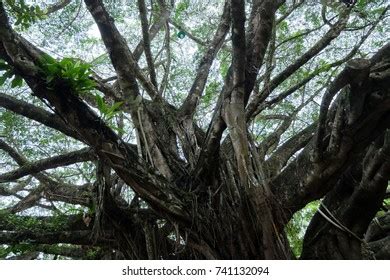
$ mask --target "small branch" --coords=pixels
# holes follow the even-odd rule
[[[19,197],[21,200],[12,208],[14,212],[19,212],[35,205],[40,198],[44,196],[50,200],[51,199],[76,204],[89,205],[90,201],[90,193],[85,191],[89,190],[91,185],[87,184],[80,186],[72,185],[63,183],[59,183],[48,177],[48,176],[41,173],[37,173],[32,176],[41,182],[42,185],[30,191],[28,195],[24,197]],[[0,138],[0,149],[6,152],[21,166],[28,166],[29,162],[15,149],[2,140]],[[12,192],[17,192],[20,190],[16,189]]]
[[[159,94],[164,97],[164,93],[167,87],[168,87],[172,57],[171,59],[170,40],[170,28],[168,22],[165,25],[165,32],[164,47],[166,55],[166,63],[167,64],[163,65],[164,70],[164,74],[161,82],[159,90]]]
[[[276,24],[278,25],[279,24],[289,16],[298,8],[304,3],[304,0],[299,0],[297,1],[293,1],[293,5],[286,11],[286,13],[276,20]]]
[[[169,8],[164,4],[165,5],[159,5],[161,10],[161,12],[159,16],[158,17],[158,21],[154,23],[153,24],[150,28],[148,34],[149,32],[149,35],[150,41],[154,39],[157,34],[166,23],[169,18],[170,12]],[[144,45],[143,41],[141,41],[134,50],[133,53],[134,58],[137,62],[139,60],[144,50]]]
[[[49,15],[58,11],[64,8],[70,4],[71,2],[71,0],[62,0],[58,2],[51,5],[46,8],[45,13],[47,15]]]
[[[247,114],[247,120],[252,118],[253,114],[256,112],[256,108],[265,100],[274,89],[298,70],[302,66],[316,55],[325,48],[336,38],[340,35],[341,31],[346,27],[347,21],[349,17],[349,13],[345,13],[347,14],[340,15],[339,21],[313,46],[305,53],[294,62],[281,72],[273,79],[270,82],[264,90],[264,94],[260,94],[253,97],[252,101],[248,104],[247,109],[246,116]]]

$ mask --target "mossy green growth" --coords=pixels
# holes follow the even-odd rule
[[[294,255],[298,258],[300,257],[302,250],[304,234],[311,220],[318,208],[320,203],[319,201],[313,201],[308,204],[302,209],[294,214],[294,215],[286,227],[286,231],[289,242]]]
[[[92,260],[97,259],[98,257],[101,253],[101,249],[99,248],[90,248],[92,249],[88,249],[85,256],[85,259]]]
[[[7,211],[2,210],[0,213],[0,223],[5,224],[9,224],[7,225],[12,227],[19,231],[45,232],[52,232],[59,231],[66,226],[66,216],[62,215],[56,215],[51,217],[50,221],[44,221],[39,219],[35,217],[27,216],[21,216],[10,213]]]
[[[30,252],[43,252],[47,256],[49,255],[66,256],[67,252],[71,252],[73,248],[76,250],[81,247],[76,245],[62,244],[55,244],[51,245],[45,244],[31,244],[22,242],[18,244],[6,245],[0,245],[0,259],[4,259],[10,256],[9,254],[18,255]],[[85,251],[85,255],[81,259],[93,260],[97,259],[101,256],[102,252],[101,248],[97,247],[92,247]]]
[[[21,243],[8,246],[4,245],[1,247],[0,248],[0,259],[5,259],[10,253],[17,254],[22,254],[26,252],[32,251],[34,247],[34,245],[29,244],[21,242]]]
[[[72,93],[80,95],[90,91],[95,88],[95,82],[91,78],[92,73],[90,69],[91,67],[90,65],[79,60],[74,58],[64,58],[60,60],[57,60],[46,54],[41,60],[40,65],[41,69],[44,74],[46,78],[46,82],[51,89],[67,88],[72,91]]]

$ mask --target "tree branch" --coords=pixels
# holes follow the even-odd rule
[[[215,58],[223,43],[229,29],[230,25],[230,1],[226,1],[224,7],[223,13],[220,20],[216,31],[212,41],[211,42],[198,67],[196,76],[189,92],[185,100],[181,106],[180,110],[180,114],[192,119],[194,114],[200,98],[202,94],[207,81],[208,76],[210,68]]]
[[[252,48],[256,48],[258,57],[253,57],[255,53],[250,52],[250,57],[247,53],[245,72],[245,85],[244,106],[248,99],[250,92],[248,94],[247,90],[252,90],[254,83],[251,79],[255,79],[263,60],[270,36],[272,32],[272,23],[270,26],[270,21],[274,20],[272,15],[264,14],[260,18],[256,15],[259,9],[263,12],[275,12],[277,9],[284,1],[275,1],[268,0],[264,1],[257,1],[255,6],[253,4],[252,16],[253,22],[249,30],[248,42],[246,42],[246,49]],[[222,135],[227,126],[224,120],[222,111],[224,110],[223,100],[230,98],[234,86],[232,78],[233,72],[232,65],[229,69],[224,86],[219,96],[219,98],[215,107],[213,116],[207,132],[199,158],[194,173],[196,177],[209,178],[210,174],[212,174],[219,157],[218,154]],[[258,39],[263,39],[266,41],[257,42]],[[203,177],[202,172],[208,173]]]
[[[46,8],[45,13],[47,15],[49,15],[58,11],[64,8],[70,4],[71,2],[71,0],[62,0],[58,2],[51,5]]]
[[[145,2],[144,0],[138,0],[138,4],[141,23],[144,48],[145,55],[148,67],[149,73],[150,78],[152,83],[156,89],[158,88],[156,75],[155,68],[152,56],[150,42],[149,29],[149,25],[147,17],[147,12]]]
[[[41,108],[35,106],[29,103],[18,99],[0,92],[0,106],[15,113],[38,122],[44,125],[54,129],[63,133],[68,136],[81,141],[82,140],[78,134],[75,131],[68,127],[60,117]]]
[[[172,185],[163,177],[157,174],[147,166],[143,160],[138,157],[137,152],[133,150],[110,128],[79,98],[77,93],[66,87],[58,86],[54,90],[46,87],[45,78],[36,63],[41,61],[40,53],[30,44],[25,43],[10,27],[5,10],[0,1],[0,41],[5,50],[6,54],[0,50],[0,57],[4,58],[15,67],[18,72],[25,80],[37,97],[47,100],[68,123],[72,127],[78,131],[88,145],[92,146],[99,157],[116,171],[118,175],[146,201],[161,211],[162,215],[172,215],[179,220],[188,222],[188,212],[183,209],[181,200],[177,197]],[[107,40],[113,35],[107,30],[105,25],[108,15],[99,9],[100,5],[94,5],[96,1],[88,1],[93,14],[98,18],[102,15],[103,19],[100,24],[104,32],[108,32]],[[129,65],[125,65],[128,70]]]
[[[0,183],[14,181],[18,179],[27,175],[32,174],[38,173],[45,170],[69,165],[80,162],[90,161],[95,159],[94,154],[90,148],[85,148],[80,150],[57,156],[36,161],[25,165],[15,170],[1,174],[0,177]]]
[[[266,87],[266,91],[253,97],[251,101],[248,105],[246,114],[248,120],[252,117],[255,112],[257,107],[264,101],[273,90],[294,73],[298,69],[330,44],[330,42],[339,36],[341,32],[345,27],[347,23],[349,16],[349,12],[340,15],[338,22],[319,40],[319,41],[293,63],[291,64],[274,78],[270,82]]]
[[[233,71],[232,76],[233,89],[229,97],[224,100],[224,107],[223,117],[228,127],[236,158],[241,184],[245,187],[249,187],[248,182],[248,169],[250,165],[249,160],[249,152],[248,139],[244,111],[245,107],[244,103],[245,95],[245,84],[247,76],[245,70],[246,65],[245,24],[245,2],[242,0],[232,0],[231,3],[232,29],[232,40],[233,48],[232,67]]]
[[[389,112],[390,106],[390,93],[388,90],[388,84],[390,77],[380,82],[375,79],[376,75],[372,72],[366,80],[364,88],[366,95],[363,108],[359,117],[359,120],[352,123],[348,123],[349,111],[345,109],[347,102],[354,102],[354,100],[348,100],[347,96],[340,96],[334,103],[329,114],[326,123],[331,125],[335,119],[341,117],[343,133],[339,135],[337,143],[332,150],[323,157],[320,161],[313,164],[311,154],[314,148],[314,138],[310,141],[296,159],[289,164],[282,172],[271,181],[274,193],[288,213],[293,213],[311,201],[320,198],[332,188],[334,179],[338,177],[348,166],[356,160],[354,157],[367,147],[367,145],[382,133],[385,129],[389,127],[390,116]],[[379,56],[385,61],[390,59],[390,44],[381,49],[373,57],[372,61],[376,61],[380,65]],[[325,141],[329,141],[330,135],[334,132],[330,131],[324,136]],[[333,126],[328,129],[334,129],[339,130],[341,126]],[[364,89],[355,88],[356,92]],[[375,65],[370,70],[375,71]],[[382,71],[386,71],[385,67]]]
[[[61,201],[73,204],[79,204],[89,206],[91,202],[91,196],[90,192],[91,188],[90,184],[85,184],[81,186],[66,184],[57,182],[42,173],[38,173],[32,175],[41,182],[41,185],[30,191],[28,195],[24,197],[20,197],[21,200],[12,208],[12,212],[18,212],[26,209],[35,206],[41,197],[43,196],[50,200],[54,200]],[[6,151],[20,166],[29,166],[29,162],[17,151],[5,142],[0,139],[0,149]],[[16,188],[15,193],[19,191]]]

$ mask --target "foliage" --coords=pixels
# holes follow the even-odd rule
[[[5,210],[0,210],[0,220],[4,223],[10,224],[16,228],[16,230],[23,231],[41,232],[50,231],[58,231],[62,229],[66,224],[66,215],[58,213],[51,218],[50,223],[42,221],[35,217],[29,216],[23,216],[12,214]]]
[[[57,256],[61,256],[66,249],[70,250],[79,248],[83,248],[79,246],[70,245],[66,244],[40,245],[25,243],[21,242],[20,244],[14,244],[6,246],[0,246],[0,259],[4,259],[10,256],[16,255],[20,255],[25,253],[37,251],[43,251],[47,254]],[[88,259],[91,260],[96,259],[102,254],[102,250],[97,247],[91,247],[84,250],[85,252],[84,259]],[[64,257],[59,257],[59,259],[64,259]],[[43,256],[45,259],[49,256]]]
[[[51,57],[47,55],[43,57],[41,64],[41,68],[44,73],[46,77],[46,81],[50,88],[54,89],[58,86],[63,87],[63,86],[67,87],[74,93],[78,94],[82,94],[88,92],[94,88],[95,82],[91,78],[92,73],[90,69],[90,64],[84,63],[77,59],[71,58],[63,58],[62,60],[58,61]]]
[[[294,254],[298,259],[300,255],[302,250],[303,236],[310,221],[313,216],[317,210],[319,205],[319,201],[314,201],[309,203],[306,207],[295,213],[293,217],[286,227],[286,231],[290,244],[292,250]]]
[[[8,246],[1,246],[0,249],[0,259],[4,259],[11,254],[18,254],[26,252],[30,252],[34,246],[30,244],[21,242],[20,244],[15,244]]]
[[[37,21],[45,18],[45,13],[41,10],[39,6],[35,5],[27,5],[25,0],[5,0],[8,5],[10,9],[11,13],[16,19],[15,25],[19,26],[23,29],[27,29],[28,28]]]
[[[104,120],[109,120],[113,118],[116,114],[120,112],[120,108],[123,104],[123,102],[116,102],[111,106],[107,105],[104,101],[104,100],[100,95],[96,94],[95,97],[96,102],[99,110]]]
[[[182,23],[182,21],[185,16],[185,12],[189,7],[189,0],[183,0],[179,2],[178,2],[176,6],[174,17],[174,20],[178,22],[178,23]]]

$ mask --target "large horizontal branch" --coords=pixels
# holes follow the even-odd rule
[[[80,230],[78,231],[62,231],[47,233],[43,232],[21,231],[15,232],[9,231],[11,232],[4,231],[0,232],[0,244],[18,244],[22,242],[26,242],[34,244],[53,244],[62,243],[82,245],[93,245],[93,241],[91,239],[91,230]],[[107,241],[97,240],[99,241],[95,244],[108,243]]]
[[[27,249],[22,253],[12,257],[7,257],[7,260],[22,259],[35,259],[42,253],[57,256],[62,256],[72,258],[72,260],[76,260],[97,259],[104,259],[104,250],[96,246],[75,245],[51,244],[29,244]],[[6,250],[15,254],[12,250],[12,246]],[[31,254],[34,257],[30,258]]]
[[[37,230],[46,230],[50,231],[55,227],[60,227],[60,229],[65,231],[82,230],[88,230],[88,227],[83,220],[83,215],[72,215],[50,216],[21,216],[10,213],[6,211],[0,211],[0,231],[17,231],[24,227],[30,227],[24,229]]]
[[[45,110],[22,100],[17,99],[4,93],[0,93],[0,106],[15,113],[36,121],[47,126],[63,133],[68,136],[72,137],[78,140],[81,140],[79,136],[76,132],[66,125],[61,118],[57,115],[49,112]]]
[[[95,159],[94,154],[90,148],[85,148],[80,150],[61,155],[32,162],[17,169],[9,172],[4,173],[0,175],[0,183],[2,183],[16,180],[20,178],[30,174],[34,174],[45,170],[73,164],[81,162],[90,161]]]
[[[63,133],[64,134],[80,141],[83,141],[77,131],[69,127],[67,123],[65,123],[63,119],[56,114],[47,111],[30,103],[24,101],[5,94],[0,92],[0,106],[15,113],[30,119],[38,122],[46,126],[54,129]],[[131,146],[135,149],[134,144],[126,144]],[[114,101],[119,101],[118,99]]]
[[[23,247],[24,253],[33,252],[42,252],[48,254],[61,255],[79,258],[99,258],[103,257],[101,254],[105,253],[105,247],[116,248],[116,241],[112,229],[105,229],[104,235],[96,239],[92,238],[92,227],[90,223],[87,223],[83,215],[43,216],[21,216],[15,215],[5,212],[0,212],[0,244],[5,245],[9,245],[7,251],[11,253],[18,253],[20,250],[17,246],[22,243],[29,247]],[[16,252],[13,249],[13,245],[16,245]]]
[[[37,173],[32,175],[41,182],[41,185],[30,191],[31,192],[12,207],[12,212],[18,212],[37,205],[41,197],[44,197],[50,200],[61,201],[73,204],[78,204],[88,206],[91,204],[90,184],[85,184],[80,186],[63,183],[60,183],[50,178],[46,175],[42,173]],[[18,164],[21,166],[29,166],[28,160],[16,150],[5,142],[0,139],[0,149],[8,153],[11,158]],[[16,189],[12,191],[16,193],[20,190]]]
[[[41,216],[18,216],[5,212],[1,212],[0,217],[0,244],[19,244],[23,242],[31,244],[51,244],[66,243],[80,245],[93,245],[93,240],[91,237],[92,230],[84,223],[82,215],[74,215],[57,217]],[[97,240],[96,245],[105,244],[111,240],[106,238]],[[110,233],[107,229],[106,233],[108,237]]]

